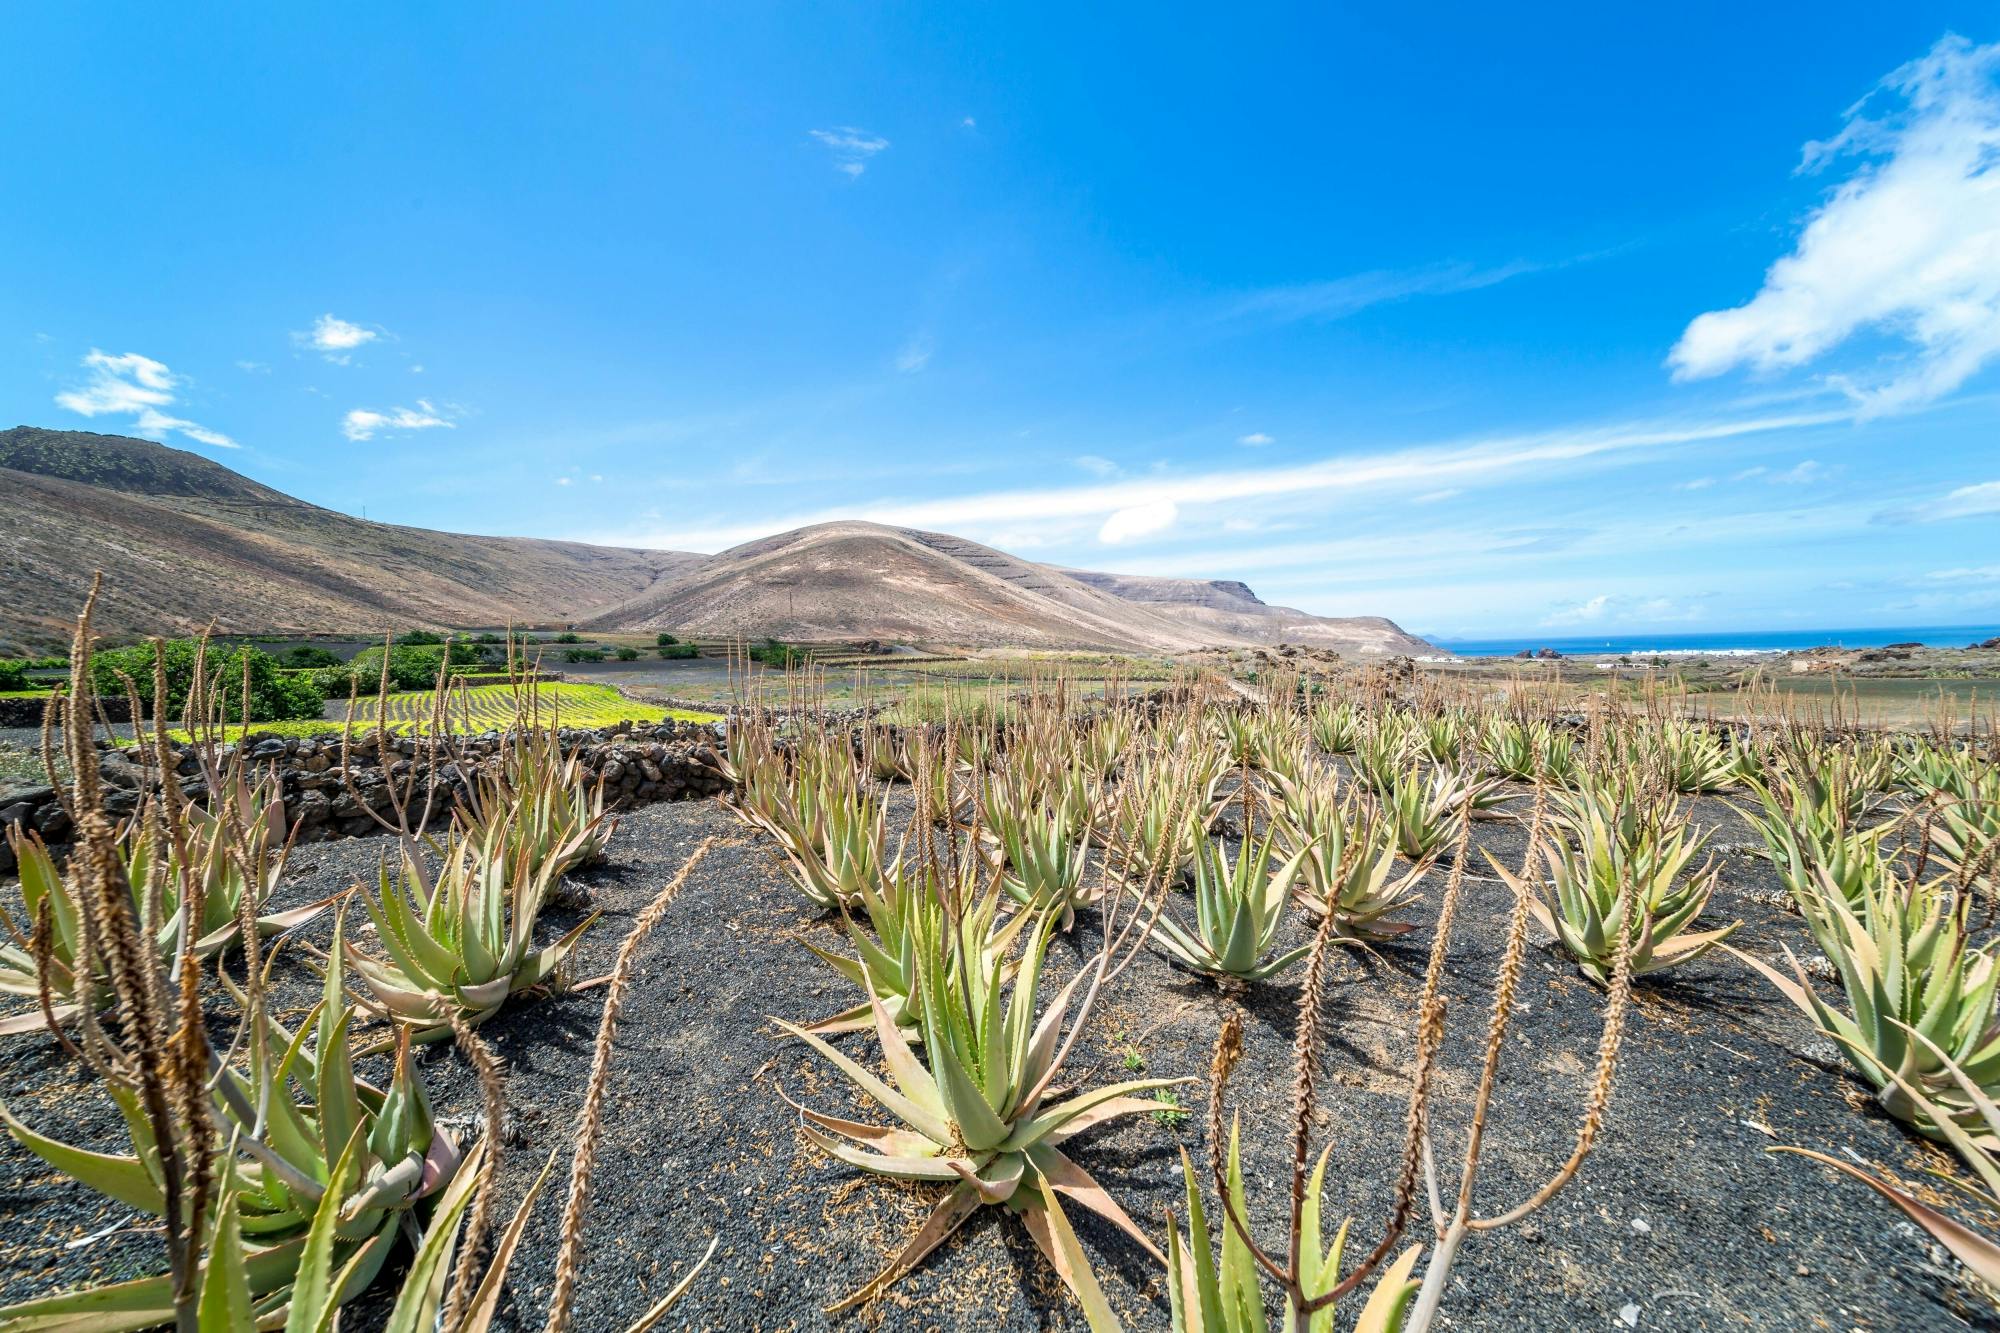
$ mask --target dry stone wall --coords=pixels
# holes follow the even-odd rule
[[[392,819],[396,797],[403,793],[414,817],[428,797],[434,819],[445,815],[479,771],[496,764],[507,738],[495,733],[456,738],[447,750],[410,738],[389,737],[385,752],[373,733],[356,735],[344,753],[340,738],[288,738],[252,733],[245,739],[246,756],[259,772],[275,772],[281,784],[288,819],[301,843],[383,832],[372,812]],[[602,779],[609,803],[616,808],[717,795],[727,788],[720,761],[721,724],[669,722],[626,724],[596,730],[564,729],[560,736],[565,752],[577,756],[591,781]],[[53,846],[69,842],[73,828],[53,789],[42,784],[0,788],[0,825],[34,830]],[[116,817],[129,816],[158,784],[149,753],[98,742],[108,811]],[[197,755],[183,749],[177,771],[190,798],[206,796]],[[14,854],[0,840],[0,873],[14,869]]]

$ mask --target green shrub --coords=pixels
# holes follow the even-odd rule
[[[443,644],[445,640],[443,636],[435,632],[421,629],[414,629],[394,638],[394,644],[401,646],[434,646]]]
[[[247,662],[250,694],[250,721],[289,720],[320,717],[325,699],[310,677],[282,674],[275,658],[253,647],[222,648],[212,644],[205,663],[211,690],[228,691],[230,720],[242,720],[240,696]],[[103,697],[124,698],[128,690],[122,677],[129,677],[145,709],[153,710],[154,652],[150,643],[96,653],[91,664],[94,687]],[[182,638],[164,643],[167,695],[163,709],[170,718],[179,718],[194,680],[198,641]]]
[[[616,658],[620,661],[634,661],[640,656],[638,649],[630,646],[619,646],[615,651]]]
[[[19,691],[28,689],[30,685],[27,673],[27,663],[23,661],[0,659],[0,691]]]
[[[489,631],[480,633],[473,638],[472,642],[482,645],[497,645],[505,643],[505,636]]]
[[[670,660],[691,659],[698,657],[698,650],[694,644],[675,643],[657,648],[658,657]]]
[[[391,689],[420,690],[434,687],[447,649],[440,645],[391,646],[388,656]],[[352,673],[360,682],[363,693],[372,693],[380,682],[383,660],[383,648],[372,647],[359,654],[351,664]],[[449,662],[455,666],[471,666],[481,661],[478,646],[467,643],[452,643],[449,648]]]
[[[670,633],[662,632],[657,635],[656,642],[657,646],[664,647],[674,646],[679,643],[677,637]]]
[[[289,650],[279,659],[283,666],[294,669],[319,668],[342,665],[342,659],[331,651],[311,645],[297,645]]]
[[[334,665],[315,668],[306,673],[308,679],[327,699],[340,699],[348,696],[355,677],[351,669],[344,662]]]
[[[774,667],[789,667],[804,661],[805,655],[802,651],[784,644],[774,638],[767,638],[760,643],[746,648],[746,655],[750,660]]]
[[[602,649],[594,648],[573,647],[565,650],[563,654],[563,660],[568,663],[603,662],[605,655]]]
[[[580,636],[571,632],[566,632],[555,636],[554,642],[561,644],[576,644],[581,642]]]

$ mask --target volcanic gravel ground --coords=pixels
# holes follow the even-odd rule
[[[870,1308],[831,1318],[821,1310],[865,1281],[920,1222],[936,1192],[862,1175],[805,1144],[779,1091],[833,1113],[879,1118],[804,1044],[777,1040],[765,1016],[812,1019],[847,1007],[855,994],[793,937],[835,942],[835,928],[788,887],[778,855],[717,803],[652,806],[624,815],[606,862],[573,877],[605,912],[580,949],[575,976],[605,973],[632,920],[705,836],[720,840],[644,946],[624,1010],[588,1221],[575,1327],[618,1330],[645,1311],[718,1236],[716,1255],[668,1323],[711,1330],[851,1327],[1080,1331],[1085,1322],[1014,1216],[988,1208]],[[1911,1329],[2000,1326],[1948,1257],[1863,1186],[1770,1146],[1791,1143],[1880,1164],[1936,1204],[1961,1201],[1923,1173],[1950,1160],[1877,1112],[1828,1044],[1743,965],[1719,953],[1639,988],[1607,1125],[1578,1179],[1526,1223],[1468,1240],[1455,1269],[1443,1324],[1466,1329],[1668,1328]],[[1072,1152],[1156,1238],[1180,1198],[1179,1145],[1203,1161],[1207,1063],[1228,997],[1149,954],[1109,991],[1064,1080],[1080,1088],[1144,1074],[1199,1079],[1177,1091],[1192,1115],[1128,1119],[1075,1140]],[[1328,992],[1317,1147],[1332,1138],[1327,1212],[1357,1217],[1350,1256],[1373,1248],[1392,1181],[1405,1105],[1413,1012],[1443,877],[1429,878],[1410,942],[1340,954]],[[553,1150],[560,1158],[513,1267],[503,1325],[539,1328],[550,1291],[568,1165],[603,989],[513,1004],[481,1029],[507,1065],[510,1133],[501,1170],[503,1220]],[[1602,995],[1538,936],[1527,957],[1476,1196],[1480,1213],[1500,1212],[1537,1187],[1569,1153],[1601,1026]],[[0,1301],[160,1270],[160,1242],[128,1211],[62,1179],[9,1140],[0,1140]],[[1252,1218],[1281,1247],[1295,983],[1280,977],[1247,997],[1246,1053],[1229,1090],[1242,1122]],[[1434,1107],[1444,1189],[1452,1192],[1510,895],[1491,876],[1468,879],[1449,960],[1452,1019]],[[28,1124],[95,1147],[123,1149],[117,1118],[46,1038],[0,1046],[0,1090]],[[1128,1328],[1166,1327],[1163,1272],[1129,1239],[1075,1206],[1067,1210]],[[1732,851],[1709,920],[1746,919],[1736,943],[1765,957],[1810,947],[1799,919],[1767,906],[1777,882],[1762,864]],[[393,844],[372,838],[300,848],[280,900],[306,902],[367,876]],[[477,1088],[457,1053],[438,1047],[420,1061],[440,1117],[468,1127],[477,1113]],[[276,1009],[294,1023],[316,999],[318,981],[296,956],[282,965]],[[1513,822],[1480,822],[1474,844],[1515,865],[1526,833]],[[1053,949],[1053,971],[1067,976],[1095,942],[1093,913]],[[1726,805],[1704,799],[1696,818],[1736,848],[1750,835]],[[348,1328],[378,1327],[388,1307],[387,1279],[347,1313]],[[579,915],[552,908],[542,929],[552,939]]]

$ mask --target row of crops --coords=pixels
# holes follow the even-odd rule
[[[706,721],[708,716],[631,701],[609,686],[561,681],[533,686],[502,684],[449,689],[444,702],[444,724],[455,733],[504,729],[523,717],[545,725],[601,727],[622,721],[653,723],[675,718]],[[429,726],[435,715],[438,700],[432,691],[395,693],[378,702],[382,718],[391,730],[404,731]],[[366,699],[357,702],[356,719],[372,727],[377,723],[378,700]]]

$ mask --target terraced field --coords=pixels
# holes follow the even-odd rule
[[[540,684],[531,691],[502,684],[456,689],[448,693],[446,725],[454,732],[474,732],[499,729],[512,725],[520,714],[533,710],[540,725],[602,727],[621,721],[656,722],[673,719],[709,721],[715,716],[635,702],[604,685],[564,682]],[[433,691],[393,693],[380,702],[383,718],[391,730],[406,731],[430,723],[435,701]],[[357,722],[376,725],[377,701],[363,699],[357,706]],[[346,704],[336,706],[344,718]]]
[[[610,686],[565,682],[540,685],[538,725],[597,728],[623,721],[652,723],[671,719],[706,722],[718,720],[718,715],[646,704],[623,697]],[[445,724],[451,732],[463,733],[502,729],[514,724],[519,709],[531,706],[524,693],[503,684],[453,690]],[[393,693],[384,700],[387,729],[402,734],[431,723],[434,694],[430,690]],[[326,717],[319,720],[251,723],[250,732],[287,737],[337,735],[344,729],[347,701],[330,702]],[[373,729],[377,723],[376,700],[363,699],[356,704],[356,729]],[[244,730],[234,725],[218,730],[218,739],[234,741]],[[187,733],[176,728],[168,733],[178,740],[188,740]]]

